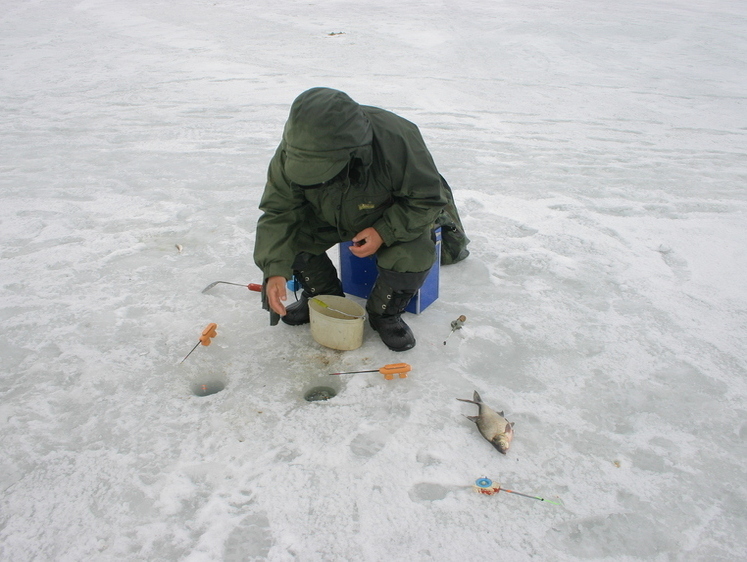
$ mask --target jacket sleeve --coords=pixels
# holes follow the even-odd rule
[[[283,174],[283,163],[284,153],[282,143],[269,165],[267,181],[259,207],[263,214],[258,219],[254,251],[254,262],[263,271],[264,279],[274,276],[282,276],[289,280],[292,276],[292,266],[295,256],[295,238],[300,226],[303,222],[306,212],[307,202],[299,188],[293,189]]]
[[[386,174],[391,182],[394,202],[373,226],[380,235],[386,245],[414,240],[433,224],[437,217],[448,201],[439,173],[420,133],[415,125],[401,118],[397,117],[399,127],[385,129],[378,141]]]

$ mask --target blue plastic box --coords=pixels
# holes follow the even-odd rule
[[[358,258],[349,251],[350,242],[342,242],[340,246],[340,274],[344,292],[362,298],[368,298],[378,275],[375,256],[364,258]],[[441,228],[437,227],[435,231],[436,245],[436,260],[426,280],[421,288],[406,307],[406,311],[417,314],[423,311],[432,303],[437,300],[439,292],[441,239]]]

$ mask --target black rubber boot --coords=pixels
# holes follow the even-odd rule
[[[315,256],[308,253],[301,253],[296,258],[293,265],[294,273],[301,283],[303,290],[298,301],[286,307],[286,315],[281,318],[284,323],[295,326],[310,323],[308,300],[312,297],[323,294],[330,295],[344,296],[341,283],[337,275],[337,271],[326,253]]]
[[[286,315],[280,318],[285,323],[293,326],[302,325],[310,322],[310,315],[308,303],[308,297],[305,290],[301,294],[300,299],[286,307]]]
[[[384,344],[393,351],[398,352],[412,349],[417,343],[411,328],[402,320],[401,316],[409,302],[424,282],[429,272],[405,273],[396,272],[379,268],[379,275],[366,304],[370,325],[380,336]]]

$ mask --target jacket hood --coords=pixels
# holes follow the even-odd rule
[[[284,171],[290,180],[300,185],[313,185],[329,180],[338,174],[354,156],[360,158],[367,165],[370,161],[371,145],[373,137],[371,125],[361,106],[343,92],[328,88],[313,88],[299,95],[291,106],[290,115],[284,129],[283,137],[285,152]]]

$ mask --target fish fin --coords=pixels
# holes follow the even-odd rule
[[[507,422],[504,431],[504,433],[509,434],[513,432],[513,423]]]
[[[469,403],[475,404],[479,404],[479,403],[472,400],[467,399],[463,399],[457,398],[457,400]]]
[[[475,390],[473,393],[473,398],[474,402],[478,404],[482,403],[481,397],[480,397],[479,393]]]
[[[504,417],[505,416],[504,411],[501,411],[497,413],[502,417]]]
[[[479,416],[465,416],[467,419],[475,423],[477,423],[479,418]]]

